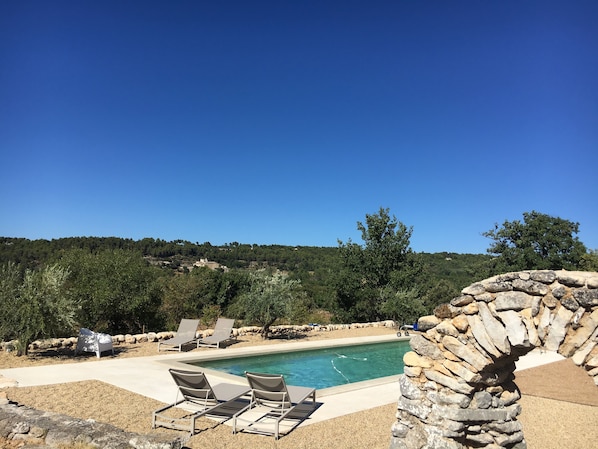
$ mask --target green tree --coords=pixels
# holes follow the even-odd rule
[[[430,286],[422,297],[423,303],[428,314],[432,313],[435,307],[442,304],[450,302],[451,300],[459,295],[459,291],[450,281],[443,279],[437,280]]]
[[[248,323],[261,326],[261,334],[263,338],[268,338],[271,326],[278,320],[285,319],[292,320],[302,310],[306,300],[300,281],[289,279],[287,274],[277,272],[270,274],[265,270],[260,270],[251,273],[249,290],[242,293],[234,304],[229,308],[229,312],[238,319],[242,319]]]
[[[495,260],[495,268],[496,272],[542,269],[578,269],[582,258],[586,253],[586,248],[575,235],[579,232],[579,224],[558,217],[554,217],[534,211],[523,213],[523,222],[516,220],[511,222],[505,221],[502,226],[495,225],[494,229],[482,234],[494,241],[486,252],[498,256]]]
[[[337,313],[342,321],[372,321],[388,316],[390,303],[400,307],[400,301],[393,300],[389,303],[387,298],[408,297],[402,294],[417,288],[417,279],[422,269],[420,261],[410,248],[410,240],[413,229],[398,221],[395,216],[390,216],[389,209],[380,208],[377,214],[366,214],[366,223],[358,222],[356,228],[362,232],[363,246],[349,240],[346,244],[339,240],[341,264],[336,283],[336,293],[339,309]],[[400,310],[395,310],[392,315],[401,315]]]
[[[128,333],[141,332],[147,329],[161,329],[164,325],[158,312],[163,296],[158,282],[159,269],[149,266],[138,252],[120,249],[110,250],[100,250],[94,253],[83,249],[74,249],[64,253],[59,261],[61,265],[70,271],[69,285],[73,300],[78,308],[76,317],[79,324],[97,331],[112,333]]]
[[[589,250],[586,254],[582,256],[581,268],[586,271],[598,271],[598,250]]]
[[[56,264],[43,267],[37,270],[27,269],[23,272],[15,263],[9,263],[0,267],[0,335],[3,340],[17,339],[17,355],[27,354],[29,344],[36,339],[64,336],[71,333],[75,325],[75,306],[66,294],[65,287],[69,272]]]
[[[425,315],[429,313],[420,298],[420,294],[418,289],[414,288],[407,290],[396,290],[391,287],[384,288],[381,293],[382,300],[380,307],[381,312],[386,317],[402,324],[410,324],[416,322],[418,317]]]

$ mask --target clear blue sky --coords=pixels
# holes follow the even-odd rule
[[[591,249],[598,249],[598,3],[594,1],[198,1],[11,1],[0,2],[0,236],[35,239],[86,236],[148,237],[196,242],[337,246],[337,240],[362,242],[355,224],[383,206],[414,231],[410,245],[417,252],[484,253],[491,242],[480,234],[503,222],[522,219],[523,212],[536,211],[580,223],[579,239]]]

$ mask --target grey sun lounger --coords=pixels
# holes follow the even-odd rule
[[[272,435],[278,440],[280,433],[280,423],[285,419],[292,419],[298,422],[304,419],[304,417],[298,418],[299,414],[293,415],[297,408],[302,404],[311,402],[311,410],[316,408],[316,390],[310,387],[294,386],[287,385],[282,375],[246,372],[246,377],[251,388],[251,396],[250,403],[233,416],[233,433],[243,430],[250,432]]]
[[[245,385],[222,383],[211,386],[208,380],[203,372],[171,369],[169,371],[178,388],[175,402],[152,412],[152,428],[163,427],[172,429],[189,431],[191,435],[195,435],[197,419],[203,416],[207,416],[219,419],[223,422],[231,418],[246,405],[247,399],[241,401],[242,397],[249,394],[250,388]],[[181,417],[182,412],[176,415],[168,411],[177,406],[188,412]]]
[[[183,345],[195,342],[197,342],[196,332],[199,325],[199,319],[182,319],[177,330],[175,337],[158,343],[158,352],[160,349],[161,345],[165,346],[167,350],[176,350],[181,351]]]
[[[231,319],[220,317],[217,321],[212,335],[198,340],[198,347],[202,346],[207,347],[211,347],[220,348],[222,344],[226,343],[230,340],[234,339],[232,330],[234,325],[234,319]]]

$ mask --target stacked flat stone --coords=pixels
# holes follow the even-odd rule
[[[291,332],[302,333],[376,327],[394,328],[398,326],[393,320],[386,320],[377,322],[342,324],[331,324],[323,325],[317,324],[307,325],[284,325],[271,327],[271,334],[274,336]],[[114,344],[133,344],[147,342],[159,342],[173,337],[177,334],[173,331],[165,331],[163,332],[150,332],[138,334],[121,334],[112,336],[112,340]],[[78,337],[54,338],[34,341],[29,346],[29,350],[41,350],[67,348],[72,348],[76,346]],[[262,328],[258,326],[247,326],[239,328],[233,328],[232,332],[235,337],[244,335],[259,334]],[[10,352],[14,350],[16,346],[17,341],[10,341],[8,342],[0,342],[0,350]],[[214,329],[201,330],[196,332],[196,337],[205,337],[213,334]]]
[[[397,420],[392,428],[391,449],[428,449],[497,448],[526,449],[522,427],[517,418],[521,410],[518,400],[521,394],[514,382],[515,361],[536,347],[558,352],[584,368],[598,386],[598,273],[563,271],[525,271],[495,276],[465,288],[460,296],[435,310],[435,315],[421,318],[417,323],[421,333],[411,336],[411,350],[404,357],[405,370],[400,379],[401,394],[398,403]]]

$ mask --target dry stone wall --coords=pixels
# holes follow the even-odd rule
[[[50,449],[85,447],[115,449],[182,449],[183,441],[179,438],[174,438],[165,434],[138,434],[124,431],[108,424],[87,420],[76,419],[65,415],[40,411],[4,400],[0,402],[0,447],[4,447],[2,441],[10,441],[8,447],[19,447],[24,446],[34,448],[40,447]]]
[[[283,325],[271,327],[270,337],[275,338],[282,338],[291,336],[298,333],[325,332],[337,330],[365,328],[370,327],[377,327],[396,328],[396,323],[391,320],[385,320],[377,322],[342,324],[329,324],[323,325],[317,324],[295,325]],[[169,339],[175,336],[177,332],[171,331],[164,331],[162,332],[150,332],[138,334],[121,334],[112,336],[113,343],[117,345],[126,344],[132,344],[148,342],[157,342]],[[36,340],[29,345],[29,350],[67,349],[76,347],[78,337],[53,338],[42,340]],[[244,326],[246,327],[233,328],[232,333],[235,337],[246,335],[256,335],[261,332],[261,328],[257,326]],[[0,344],[0,350],[9,352],[14,350],[16,346],[16,341],[2,342]],[[206,329],[196,331],[196,337],[206,337],[213,334],[214,329]]]
[[[563,271],[525,271],[495,276],[465,288],[460,296],[435,310],[435,315],[421,318],[417,323],[421,333],[411,336],[411,351],[404,356],[405,370],[399,381],[401,393],[398,403],[397,419],[392,428],[390,449],[429,449],[498,448],[523,449],[527,447],[521,425],[517,418],[521,411],[518,401],[520,394],[514,380],[515,361],[536,347],[558,352],[585,369],[598,386],[598,273]]]

